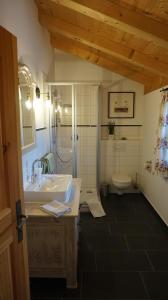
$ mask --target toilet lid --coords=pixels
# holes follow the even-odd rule
[[[115,181],[123,183],[124,182],[131,182],[131,177],[127,175],[120,174],[116,174],[112,176],[112,179]]]

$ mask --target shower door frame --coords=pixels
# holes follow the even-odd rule
[[[99,87],[98,88],[97,107],[97,121],[96,128],[97,126],[96,139],[96,154],[95,152],[97,164],[96,167],[97,172],[96,173],[96,181],[98,190],[99,190],[100,180],[100,125],[101,127],[100,120],[100,113],[99,108],[100,96],[101,98],[100,92],[101,82],[88,82],[84,81],[76,82],[70,82],[66,81],[62,82],[57,81],[55,82],[47,82],[47,83],[49,90],[50,100],[51,98],[51,87],[54,86],[71,86],[72,88],[72,154],[72,176],[77,179],[77,128],[77,124],[76,119],[77,113],[76,115],[77,109],[76,111],[77,106],[76,101],[75,87],[78,85],[95,86]],[[51,118],[49,118],[49,127],[50,141],[51,139]],[[51,150],[51,142],[50,144],[50,152]]]
[[[47,82],[49,93],[50,99],[52,99],[52,94],[51,90],[52,86],[71,86],[72,92],[72,134],[71,132],[72,140],[72,175],[75,179],[77,176],[77,153],[75,139],[76,141],[76,130],[75,126],[76,122],[76,107],[74,93],[74,87],[72,83],[66,82]],[[50,152],[52,152],[51,142],[52,136],[52,123],[51,112],[49,115],[49,126],[50,144]]]

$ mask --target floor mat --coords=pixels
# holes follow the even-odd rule
[[[90,211],[94,218],[95,217],[102,217],[106,215],[104,210],[103,208],[100,200],[96,189],[83,189],[81,192],[80,202],[81,206],[84,205],[84,206],[87,205]]]

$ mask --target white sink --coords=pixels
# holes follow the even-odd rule
[[[30,183],[25,189],[24,191],[24,195],[25,201],[30,202],[47,202],[53,200],[55,200],[67,203],[70,199],[71,192],[72,186],[72,175],[56,174],[52,175],[46,174],[48,175],[42,175],[40,182],[40,184],[34,184]]]

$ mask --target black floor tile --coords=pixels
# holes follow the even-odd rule
[[[115,199],[114,200],[112,195],[111,198],[112,199],[108,199],[102,203],[104,207],[111,208],[115,210],[115,209],[117,210],[123,208],[124,210],[129,209],[133,209],[134,211],[135,205],[135,204],[133,200],[131,199],[130,201],[123,196],[119,196]]]
[[[63,298],[71,298],[75,299],[80,297],[80,280],[79,278],[78,284],[78,288],[76,289],[67,289],[66,286],[66,281],[65,279],[47,278],[33,278],[32,277],[30,286],[31,288],[31,293],[34,299],[46,300],[59,300]]]
[[[82,232],[87,235],[109,235],[110,233],[110,227],[108,223],[92,223],[92,224],[84,222],[86,223],[82,224],[81,228],[81,232]]]
[[[167,286],[168,278],[168,229],[154,210],[142,194],[126,194],[121,196],[112,194],[103,199],[102,203],[107,215],[102,218],[93,218],[90,213],[80,213],[80,220],[79,248],[78,263],[78,268],[79,284],[77,289],[66,289],[66,281],[63,279],[31,279],[31,292],[32,300],[88,300],[123,299],[142,300],[146,299],[155,300],[168,300],[168,290]]]
[[[168,238],[167,238],[164,236],[139,236],[135,236],[127,235],[127,239],[129,248],[133,250],[147,249],[148,250],[168,250]]]
[[[83,251],[91,251],[109,250],[127,250],[127,246],[125,242],[124,237],[120,236],[109,236],[87,235],[81,234],[80,237],[80,250]]]
[[[116,219],[117,223],[127,223],[134,224],[138,223],[139,224],[141,223],[150,225],[151,224],[160,224],[160,219],[156,216],[150,213],[151,214],[143,214],[143,213],[139,211],[140,212],[132,213],[127,213],[121,212],[120,214],[116,215]]]
[[[116,235],[118,234],[123,235],[121,234],[128,235],[148,235],[152,233],[152,231],[148,224],[142,224],[134,223],[136,224],[124,223],[119,223],[117,224],[110,224],[110,231],[112,235]]]
[[[45,297],[41,296],[40,297],[36,296],[38,297],[31,297],[31,300],[63,300],[63,298],[61,297],[53,296],[49,296]],[[75,300],[78,300],[76,297]],[[70,300],[72,299],[67,299]]]
[[[167,271],[168,273],[168,251],[148,251],[148,254],[153,266],[156,271]]]
[[[96,268],[95,253],[92,251],[93,252],[89,251],[85,252],[81,251],[79,251],[78,256],[78,271],[81,272],[88,271],[86,272],[92,271],[90,272],[95,271],[98,269]]]
[[[80,225],[82,226],[84,224],[91,224],[89,225],[95,224],[102,223],[100,224],[104,223],[109,222],[110,219],[110,222],[114,222],[115,223],[116,221],[115,216],[113,216],[106,214],[106,216],[102,217],[95,218],[90,214],[92,213],[80,213]]]
[[[152,300],[167,300],[168,298],[168,272],[144,272],[146,273],[142,273],[142,275],[145,285]]]
[[[152,234],[159,235],[165,235],[168,239],[168,226],[167,226],[162,222],[160,222],[156,224],[151,224],[149,225],[151,229]]]
[[[133,271],[152,271],[150,264],[146,255],[145,252],[141,251],[119,251],[111,252],[106,251],[102,252],[96,252],[96,263],[98,271],[128,271],[126,272]]]
[[[93,273],[84,273],[83,278],[82,295],[82,299],[148,299],[147,295],[140,277],[138,273],[120,272],[97,272]]]
[[[134,207],[124,206],[122,208],[122,204],[118,207],[113,207],[112,205],[108,206],[103,205],[104,208],[108,216],[109,215],[113,217],[122,215],[123,216],[128,216],[126,215],[132,216],[130,215],[135,214],[135,210]]]

